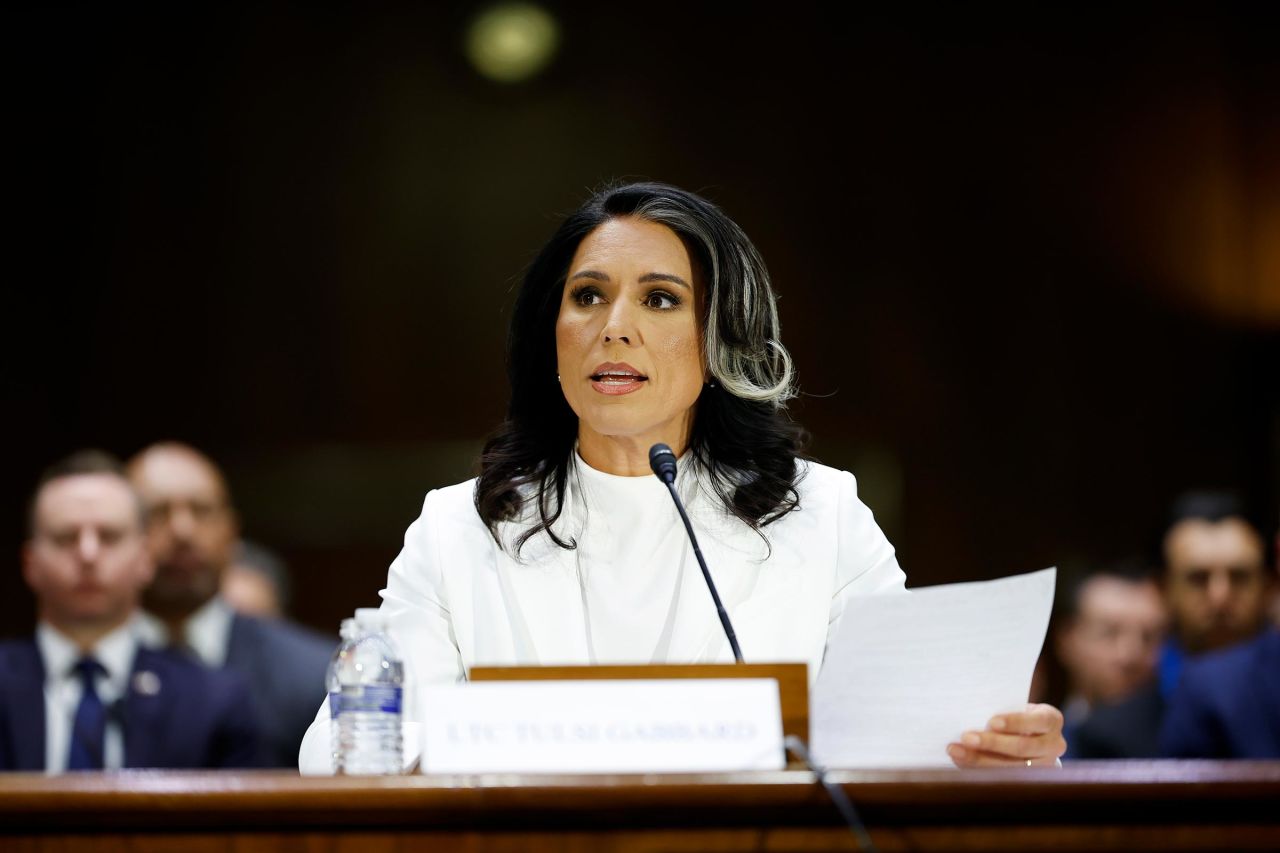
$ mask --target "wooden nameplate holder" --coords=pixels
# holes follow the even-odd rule
[[[470,669],[469,678],[473,681],[610,680],[749,678],[772,678],[778,681],[783,734],[797,736],[807,745],[809,741],[809,694],[807,664],[802,663],[738,664],[589,665],[496,667],[479,665]]]

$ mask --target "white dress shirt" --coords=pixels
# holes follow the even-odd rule
[[[66,772],[75,715],[84,693],[80,676],[75,670],[76,663],[86,655],[74,642],[48,623],[40,622],[36,629],[36,641],[44,667],[46,773]],[[103,748],[103,769],[120,769],[124,760],[123,736],[117,715],[109,709],[126,695],[137,647],[136,624],[131,620],[100,639],[89,654],[105,668],[95,679],[95,689],[104,706],[108,709]]]
[[[579,542],[577,549],[561,549],[542,534],[529,540],[516,558],[513,542],[528,526],[532,508],[520,520],[499,525],[498,535],[509,547],[500,548],[474,508],[474,480],[428,493],[421,516],[407,531],[403,550],[390,567],[382,608],[405,661],[406,750],[416,747],[417,684],[463,681],[473,665],[536,665],[596,663],[731,662],[732,653],[666,487],[654,477],[620,477],[593,470],[575,456],[556,533]],[[717,497],[682,468],[677,484],[747,662],[807,662],[811,684],[816,677],[828,642],[851,596],[905,590],[905,580],[892,548],[857,495],[853,475],[815,463],[801,462],[800,509],[763,528],[764,538],[725,511]],[[302,772],[331,773],[327,702],[306,734],[300,754]]]
[[[234,611],[220,596],[215,596],[196,610],[183,624],[183,636],[178,640],[172,639],[167,625],[153,614],[142,612],[138,621],[140,639],[143,644],[153,648],[163,648],[174,644],[187,646],[207,667],[220,668],[225,665]]]

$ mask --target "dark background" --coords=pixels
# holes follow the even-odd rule
[[[1275,530],[1280,462],[1280,29],[1265,4],[990,7],[907,5],[889,14],[807,4],[545,3],[561,25],[561,50],[545,73],[520,85],[490,83],[469,66],[460,44],[478,5],[376,4],[376,8],[47,6],[11,15],[8,120],[10,205],[6,391],[9,440],[0,518],[11,567],[0,588],[0,611],[14,634],[30,629],[32,604],[17,571],[25,502],[41,467],[86,444],[128,455],[155,439],[180,438],[206,450],[226,468],[248,535],[282,552],[295,572],[298,617],[328,632],[355,606],[371,604],[426,489],[473,476],[477,447],[505,410],[503,343],[514,283],[558,219],[606,178],[647,176],[706,193],[751,234],[770,266],[805,396],[794,406],[822,462],[853,470],[915,585],[1112,559],[1145,547],[1171,496],[1193,485],[1241,488]]]

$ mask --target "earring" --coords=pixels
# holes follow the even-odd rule
[[[559,384],[561,381],[560,373],[559,375],[557,372],[556,377],[556,379]]]

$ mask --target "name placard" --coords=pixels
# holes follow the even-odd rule
[[[778,682],[772,679],[730,679],[577,680],[573,681],[498,681],[427,687],[422,690],[422,772],[427,773],[564,773],[719,772],[783,768],[784,758]]]

